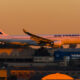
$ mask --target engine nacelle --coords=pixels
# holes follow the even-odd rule
[[[62,46],[62,42],[59,40],[53,42],[53,46],[61,47]]]

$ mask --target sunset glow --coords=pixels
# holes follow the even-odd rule
[[[23,35],[22,29],[24,28],[33,33],[40,34],[56,34],[77,33],[75,34],[80,33],[80,0],[0,0],[0,28],[7,33],[13,35],[17,34],[21,34]]]

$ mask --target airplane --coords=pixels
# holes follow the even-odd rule
[[[19,45],[23,46],[30,45],[35,45],[36,46],[37,45],[35,41],[31,40],[30,40],[29,36],[25,35],[27,36],[23,35],[9,35],[5,33],[1,30],[0,31],[0,44],[4,44],[3,45],[7,44],[11,45],[9,44],[15,45]]]
[[[77,44],[80,44],[80,34],[57,34],[51,35],[53,34],[49,35],[36,35],[26,31],[27,30],[23,29],[23,32],[28,35],[19,36],[21,35],[16,36],[18,35],[14,36],[16,35],[9,35],[5,33],[2,31],[0,31],[0,43],[3,44],[9,44],[20,45],[25,46],[29,45],[38,46],[48,46],[52,48],[60,48],[64,45],[68,45],[67,44],[71,46],[69,47],[74,47],[75,48]]]

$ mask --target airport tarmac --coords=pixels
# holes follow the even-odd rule
[[[31,59],[34,59],[35,55],[34,57],[33,55],[35,51],[36,49],[37,51],[37,48],[33,49],[35,48],[28,47],[26,48],[1,48],[0,51],[0,58],[1,64],[3,61],[3,63],[8,65],[9,66],[9,70],[17,71],[14,73],[16,74],[18,70],[19,71],[20,69],[22,72],[19,73],[25,72],[24,71],[30,71],[28,72],[35,71],[33,72],[37,73],[35,72],[48,74],[55,73],[60,73],[67,74],[73,77],[74,78],[78,79],[79,77],[80,72],[80,68],[78,67],[69,67],[71,66],[67,67],[63,66],[58,66],[61,64],[57,64],[51,61],[53,61],[54,60],[52,56],[53,56],[54,52],[54,50],[48,49],[49,53],[50,51],[50,56],[45,58],[45,56],[41,58],[41,57],[38,56],[37,58],[39,59],[36,61],[41,61],[42,58],[43,62],[33,62],[35,61]],[[44,58],[45,60],[48,59],[49,59],[50,57],[50,62],[44,62]],[[0,70],[4,69],[5,71],[6,69],[3,65],[3,68],[0,68]],[[80,51],[80,49],[75,49],[78,51]],[[72,49],[68,49],[69,51]],[[61,65],[63,65],[62,63]]]

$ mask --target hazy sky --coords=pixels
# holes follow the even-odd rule
[[[24,28],[28,31],[33,32],[31,33],[42,34],[53,34],[64,33],[62,34],[67,33],[67,34],[72,33],[80,33],[80,0],[0,0],[0,28],[7,33],[13,35],[13,34],[17,34],[18,36],[18,34],[23,35],[22,29]]]

